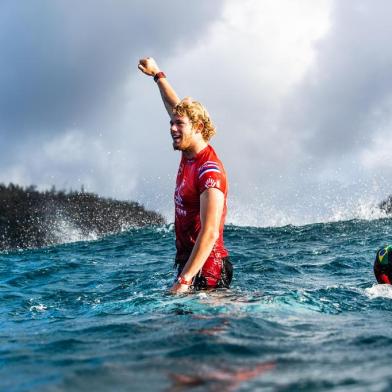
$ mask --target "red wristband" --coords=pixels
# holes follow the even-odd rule
[[[177,278],[177,282],[182,285],[185,285],[190,286],[192,283],[192,281],[187,281],[184,277],[180,276]]]
[[[154,81],[156,82],[161,78],[166,78],[166,77],[165,73],[161,71],[161,72],[156,73],[154,77]]]

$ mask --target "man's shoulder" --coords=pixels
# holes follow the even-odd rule
[[[211,145],[208,145],[204,152],[200,158],[198,164],[199,162],[199,166],[201,166],[209,162],[214,162],[218,164],[223,166],[221,161],[214,149]]]
[[[203,180],[209,177],[215,178],[220,180],[218,181],[225,181],[226,175],[224,167],[222,163],[216,153],[214,149],[209,145],[202,157],[198,162],[198,168],[197,173],[199,180]],[[211,178],[208,180],[211,181]]]

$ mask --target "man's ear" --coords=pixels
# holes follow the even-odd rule
[[[197,133],[201,133],[203,131],[204,127],[204,123],[200,121],[200,123],[199,121],[195,127],[195,129]]]

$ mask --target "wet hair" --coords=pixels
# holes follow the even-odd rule
[[[187,116],[193,125],[195,125],[200,122],[204,125],[203,129],[201,132],[203,138],[207,143],[216,132],[216,129],[211,120],[209,115],[207,111],[202,104],[196,101],[189,97],[186,97],[177,104],[173,109],[173,114],[181,116]]]

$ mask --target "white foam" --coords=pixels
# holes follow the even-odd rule
[[[46,310],[47,308],[46,306],[42,304],[38,304],[38,305],[31,306],[29,310],[32,311],[30,312],[37,311],[42,312]]]
[[[386,284],[377,284],[373,286],[364,290],[366,296],[371,299],[379,298],[379,297],[392,299],[392,285]]]

